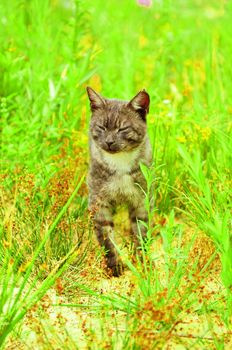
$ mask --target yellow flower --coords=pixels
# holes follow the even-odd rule
[[[98,92],[102,91],[101,90],[101,79],[99,75],[98,74],[94,74],[90,79],[89,81],[89,85],[95,90]]]
[[[93,39],[91,35],[84,35],[86,36],[82,36],[80,40],[80,43],[79,44],[82,49],[83,53],[87,51],[87,50],[93,46]]]
[[[27,264],[24,264],[20,265],[20,266],[18,270],[19,273],[25,272],[27,267]]]
[[[198,124],[194,124],[194,126],[196,130],[200,130],[201,128]]]
[[[147,46],[148,42],[147,36],[146,38],[142,33],[139,37],[139,48],[145,48],[143,47]]]
[[[46,263],[42,263],[39,267],[40,267],[40,270],[47,270],[48,267]]]
[[[176,140],[181,143],[186,143],[187,141],[186,137],[184,136],[178,136],[177,135]]]
[[[15,52],[16,51],[16,47],[9,47],[8,50],[10,52]]]
[[[211,129],[208,127],[204,127],[206,128],[202,128],[201,131],[202,139],[207,141],[209,138],[211,134]]]
[[[10,247],[10,243],[8,241],[4,240],[3,239],[3,244],[4,248],[9,248]]]

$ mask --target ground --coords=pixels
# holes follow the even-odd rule
[[[0,265],[0,347],[7,349],[231,349],[232,297],[231,197],[231,117],[232,113],[231,78],[231,3],[223,1],[213,1],[209,3],[193,0],[184,3],[180,1],[93,1],[34,0],[28,1],[11,0],[1,2],[0,109],[2,131]],[[153,168],[144,172],[147,181],[148,243],[143,249],[140,260],[132,255],[127,208],[120,208],[115,217],[116,227],[116,243],[125,266],[124,274],[118,278],[111,277],[105,265],[103,252],[96,241],[87,207],[88,197],[86,178],[88,167],[88,129],[90,114],[86,89],[88,85],[106,97],[129,99],[145,87],[151,98],[151,107],[147,120],[154,156]],[[148,199],[151,193],[156,207],[151,208]]]

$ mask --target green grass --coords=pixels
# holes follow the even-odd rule
[[[231,235],[232,105],[231,61],[232,51],[231,4],[223,1],[154,1],[150,8],[140,7],[135,0],[117,1],[5,0],[0,3],[0,95],[1,133],[1,170],[0,293],[0,344],[1,348],[36,349],[231,349],[232,305],[232,239]],[[102,253],[95,240],[87,208],[87,191],[85,182],[88,166],[88,135],[89,107],[85,89],[88,84],[105,96],[128,99],[134,96],[141,88],[146,88],[151,97],[151,108],[148,117],[149,132],[154,152],[154,164],[151,170],[141,168],[147,180],[147,194],[152,191],[156,209],[151,210],[147,195],[146,205],[149,214],[148,243],[142,254],[142,260],[135,261],[130,254],[127,217],[123,210],[116,217],[116,241],[118,249],[127,268],[123,277],[111,279],[106,275]]]

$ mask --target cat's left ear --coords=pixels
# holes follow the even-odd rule
[[[88,87],[86,88],[90,102],[91,110],[93,111],[97,109],[101,108],[105,106],[105,99],[101,96],[95,91],[92,88]]]
[[[146,115],[149,111],[150,98],[148,93],[144,90],[142,90],[130,101],[128,105],[130,106],[141,115],[144,120],[146,116]]]

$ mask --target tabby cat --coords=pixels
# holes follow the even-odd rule
[[[150,143],[147,132],[146,117],[149,110],[150,99],[148,94],[145,90],[141,91],[130,101],[125,101],[114,99],[108,99],[101,96],[91,88],[87,86],[87,92],[89,97],[92,114],[90,125],[89,139],[90,153],[90,166],[88,179],[89,197],[89,208],[93,218],[95,232],[100,245],[104,247],[106,256],[107,266],[111,269],[114,276],[119,276],[122,272],[122,266],[116,250],[112,242],[114,225],[112,216],[114,208],[119,204],[125,204],[128,206],[131,225],[132,236],[136,247],[139,247],[139,237],[138,220],[147,221],[147,214],[144,205],[144,191],[146,188],[146,183],[144,178],[140,169],[140,162],[148,166],[151,164],[152,156]],[[146,232],[144,225],[140,225],[140,231],[145,238]]]

